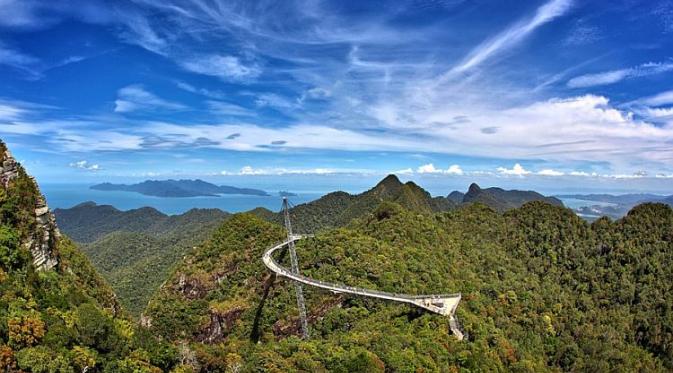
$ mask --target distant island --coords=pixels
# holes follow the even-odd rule
[[[223,194],[233,194],[263,196],[270,196],[266,191],[249,188],[240,188],[229,186],[220,186],[197,179],[198,180],[147,180],[143,182],[135,184],[121,184],[103,183],[91,186],[90,189],[105,191],[123,191],[134,192],[149,196],[175,198],[205,196],[217,197]]]
[[[297,195],[297,194],[287,191],[279,191],[278,194],[281,197],[296,197]]]
[[[591,221],[603,216],[607,216],[614,219],[620,218],[626,215],[631,209],[640,204],[645,203],[664,203],[673,206],[673,195],[668,196],[655,194],[641,193],[636,194],[624,194],[620,195],[602,194],[578,194],[558,195],[557,198],[576,200],[573,210],[581,216]],[[583,200],[587,204],[580,204]]]

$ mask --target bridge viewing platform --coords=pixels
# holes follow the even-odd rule
[[[267,250],[263,255],[263,261],[267,268],[279,275],[300,283],[338,293],[350,294],[411,304],[450,318],[449,322],[451,330],[458,340],[463,340],[463,334],[458,325],[455,315],[456,309],[461,299],[461,294],[443,294],[421,295],[412,295],[386,292],[343,285],[316,280],[302,275],[280,265],[273,257],[274,252],[299,240],[308,236],[300,235],[290,235],[287,240]]]

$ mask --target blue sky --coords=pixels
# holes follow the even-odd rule
[[[292,178],[328,182],[343,177],[374,179],[392,171],[407,179],[431,180],[430,184],[466,185],[473,179],[489,185],[527,185],[555,190],[590,185],[595,189],[673,192],[673,4],[669,1],[590,1],[568,0],[531,1],[459,0],[361,1],[212,1],[202,0],[68,1],[0,0],[0,136],[28,169],[42,182],[89,182],[151,178],[195,177],[232,183],[264,178]]]

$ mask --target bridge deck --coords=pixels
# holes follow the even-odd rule
[[[304,236],[299,235],[295,235],[290,239],[285,241],[267,250],[264,254],[262,259],[265,265],[272,271],[277,274],[282,276],[304,284],[328,290],[337,293],[345,293],[412,304],[442,315],[450,317],[450,324],[453,334],[462,341],[463,335],[459,328],[455,319],[455,311],[461,298],[461,293],[449,294],[411,295],[379,291],[354,287],[317,280],[295,273],[279,264],[272,256],[274,252],[282,248],[290,243],[304,238]]]

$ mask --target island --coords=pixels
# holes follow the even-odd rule
[[[298,195],[296,194],[288,191],[284,191],[282,190],[278,192],[278,195],[281,197],[295,197]]]
[[[174,180],[148,180],[135,184],[115,184],[107,182],[91,186],[90,189],[105,191],[121,191],[134,192],[149,196],[173,198],[205,196],[216,197],[225,194],[232,194],[262,196],[269,196],[268,193],[262,190],[249,188],[241,188],[223,185],[219,186],[199,179],[193,180]]]

